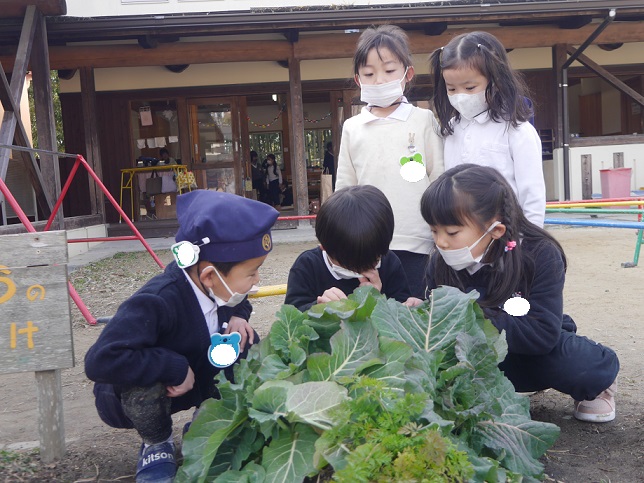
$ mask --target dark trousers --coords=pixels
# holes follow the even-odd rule
[[[280,205],[280,195],[279,180],[275,180],[271,181],[270,180],[268,189],[271,203],[273,206]]]
[[[426,298],[425,293],[427,284],[425,275],[427,266],[429,260],[429,256],[424,254],[420,254],[412,252],[400,250],[393,250],[400,260],[406,275],[410,290],[412,296],[423,300]]]
[[[571,396],[576,400],[591,400],[595,398],[615,381],[619,368],[619,361],[614,351],[585,337],[563,330],[561,334],[558,344],[549,354],[536,356],[509,353],[499,367],[512,383],[518,392],[530,392],[552,388],[558,391]]]
[[[171,399],[166,394],[166,386],[160,383],[145,387],[131,386],[127,387],[101,383],[96,383],[94,387],[95,402],[99,418],[108,425],[115,428],[136,429],[144,442],[148,444],[156,444],[167,440],[172,434],[172,414]],[[224,369],[226,380],[233,381],[233,365]],[[251,345],[247,344],[245,348],[241,353],[238,360],[246,358]],[[254,344],[259,343],[259,336],[255,331],[254,336]],[[217,393],[211,395],[217,398]]]

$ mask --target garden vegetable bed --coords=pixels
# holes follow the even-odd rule
[[[585,228],[556,228],[551,231],[562,243],[570,260],[565,295],[565,307],[578,323],[580,333],[613,347],[618,353],[622,365],[617,398],[618,412],[616,421],[604,425],[581,423],[572,418],[572,400],[554,391],[536,394],[529,398],[533,420],[556,424],[562,430],[559,438],[540,460],[545,466],[546,480],[571,482],[639,482],[644,471],[644,437],[642,411],[644,396],[642,385],[644,338],[641,297],[642,269],[622,269],[619,264],[631,254],[635,235],[628,230]],[[51,465],[42,465],[32,450],[8,451],[8,444],[24,448],[38,439],[34,378],[23,374],[0,376],[3,389],[0,393],[0,481],[132,481],[139,442],[131,431],[113,430],[101,423],[94,409],[90,383],[84,376],[82,364],[84,354],[102,327],[89,327],[73,308],[76,367],[62,372],[66,432],[68,447],[66,459]],[[117,305],[157,270],[153,262],[142,254],[125,254],[79,270],[71,275],[76,287],[95,316],[113,314]],[[293,260],[303,250],[311,247],[311,243],[277,245],[262,269],[262,284],[283,283]],[[281,306],[280,296],[254,301],[254,324],[263,338],[267,338],[270,326]],[[178,435],[184,423],[191,420],[192,412],[184,412],[174,416]],[[408,425],[405,430],[412,434],[418,431],[418,426]],[[171,259],[166,254],[159,254],[166,263]]]

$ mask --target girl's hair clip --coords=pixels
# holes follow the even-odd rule
[[[516,241],[510,240],[506,243],[506,245],[504,249],[505,252],[512,251],[516,246]]]
[[[478,50],[479,49],[481,48],[481,44],[479,42],[477,45]]]

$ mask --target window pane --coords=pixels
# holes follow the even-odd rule
[[[231,163],[234,161],[233,152],[233,143],[232,120],[231,109],[229,104],[210,104],[206,105],[198,106],[197,111],[199,134],[199,141],[200,157],[202,162],[211,163]]]

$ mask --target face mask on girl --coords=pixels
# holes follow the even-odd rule
[[[361,92],[361,100],[371,106],[385,108],[390,106],[400,98],[402,97],[404,92],[403,81],[405,80],[408,68],[406,68],[403,76],[401,79],[382,84],[373,84],[371,85],[360,82]]]
[[[361,278],[364,276],[362,274],[352,271],[340,266],[333,264],[330,260],[326,251],[322,251],[323,258],[327,267],[333,276],[337,279],[346,279]],[[380,259],[374,268],[378,269],[381,265]]]
[[[478,115],[488,110],[488,105],[486,99],[485,90],[484,90],[474,94],[466,94],[464,93],[448,95],[449,102],[466,120],[471,120]]]
[[[443,258],[446,264],[455,270],[461,270],[467,268],[472,267],[480,262],[487,251],[487,247],[484,253],[475,259],[472,255],[471,250],[478,245],[480,241],[498,225],[502,222],[496,220],[475,243],[474,242],[471,246],[458,249],[448,250],[444,250],[438,247],[436,247]],[[491,244],[493,240],[489,243]]]
[[[226,306],[230,307],[234,307],[240,303],[245,299],[248,294],[256,293],[258,291],[258,287],[254,284],[249,291],[245,293],[241,293],[233,292],[232,291],[223,279],[216,268],[213,265],[212,269],[213,268],[217,276],[224,286],[229,293],[231,297],[226,301],[215,295],[211,287],[208,290],[210,298],[214,300],[218,307]],[[207,269],[210,267],[206,267],[205,271]]]

